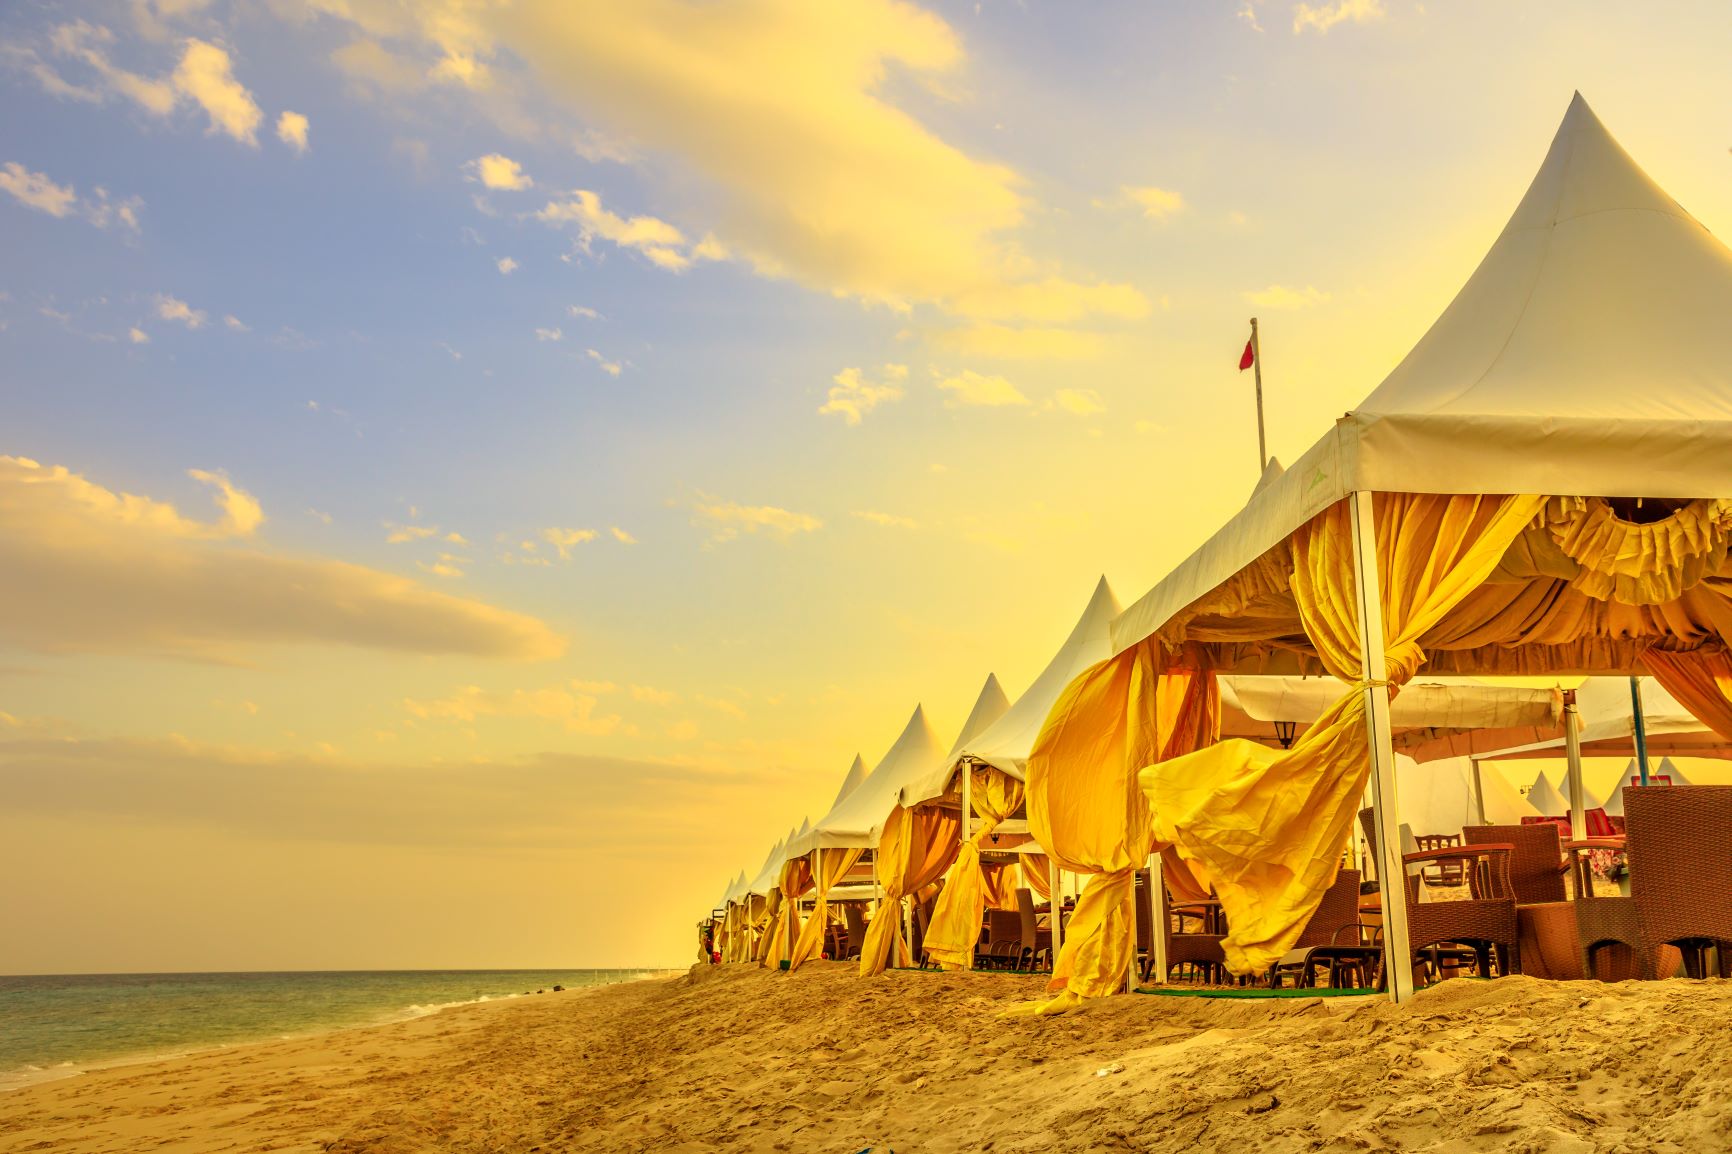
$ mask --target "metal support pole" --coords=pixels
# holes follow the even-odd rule
[[[1251,319],[1251,341],[1255,381],[1259,444],[1259,478],[1267,467],[1268,459],[1266,443],[1261,370],[1262,361],[1260,349],[1257,317]]]
[[[1564,693],[1564,728],[1567,763],[1566,781],[1570,811],[1571,839],[1579,840],[1586,837],[1585,805],[1585,794],[1579,736],[1579,716],[1575,691],[1571,690]]]
[[[1161,855],[1158,850],[1149,859],[1150,888],[1148,894],[1152,969],[1151,984],[1166,985],[1168,973],[1166,907],[1164,884],[1164,864]]]
[[[1058,952],[1062,949],[1063,937],[1062,892],[1062,872],[1053,859],[1049,857],[1048,875],[1049,879],[1049,916],[1050,948],[1055,965]]]
[[[1642,701],[1640,682],[1637,676],[1631,675],[1629,679],[1632,703],[1632,711],[1633,733],[1640,785],[1645,788],[1649,783],[1649,765],[1646,740],[1645,717]]]
[[[824,891],[824,861],[821,848],[813,851],[814,878],[813,909],[812,917],[817,918],[821,905],[821,896]],[[820,941],[818,945],[821,960],[829,942],[827,910],[819,928]]]
[[[903,940],[908,950],[911,959],[917,966],[920,959],[914,956],[914,948],[913,935],[914,922],[913,905],[915,896],[911,894],[903,897],[899,902],[900,908],[899,912],[903,920],[904,935]],[[892,958],[890,964],[895,964],[899,959]]]
[[[1488,825],[1484,802],[1482,776],[1482,767],[1479,760],[1470,758],[1472,791],[1478,825]]]
[[[1349,497],[1362,659],[1368,745],[1371,764],[1377,871],[1382,895],[1385,967],[1391,1000],[1398,1003],[1408,1000],[1414,992],[1406,904],[1407,879],[1401,853],[1400,826],[1390,713],[1373,495],[1362,490]]]
[[[969,843],[972,811],[972,763],[964,759],[962,768],[960,833],[959,851]],[[976,925],[967,947],[965,969],[972,970],[974,956],[978,943],[980,927]]]

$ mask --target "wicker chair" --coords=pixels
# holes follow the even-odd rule
[[[1293,948],[1276,963],[1269,975],[1271,986],[1278,988],[1289,978],[1299,987],[1314,987],[1317,969],[1327,965],[1333,986],[1348,965],[1361,974],[1380,952],[1378,948],[1364,945],[1359,929],[1359,906],[1360,874],[1358,870],[1341,869],[1302,931]],[[1353,931],[1351,945],[1341,940],[1347,931]]]
[[[1157,892],[1158,904],[1156,916],[1166,935],[1167,978],[1178,967],[1189,967],[1206,980],[1225,980],[1225,958],[1221,943],[1225,933],[1174,932],[1173,924],[1177,916],[1163,885]],[[1147,870],[1138,870],[1135,876],[1134,896],[1137,952],[1141,961],[1139,972],[1145,982],[1153,976],[1154,959],[1149,900],[1150,877]]]
[[[842,905],[846,929],[846,943],[840,956],[845,960],[857,960],[864,942],[868,921],[866,917],[863,903],[849,902]]]
[[[1658,947],[1669,944],[1681,948],[1687,973],[1693,977],[1705,976],[1707,947],[1718,946],[1720,976],[1732,976],[1732,814],[1732,785],[1626,789],[1624,797],[1627,834],[1626,849],[1631,867],[1631,897],[1580,897],[1576,903],[1578,931],[1583,951],[1584,972],[1596,978],[1596,948],[1618,941],[1635,952],[1638,977],[1655,978]]]
[[[1517,904],[1524,905],[1567,901],[1568,897],[1565,884],[1566,864],[1563,858],[1558,827],[1550,823],[1522,825],[1493,825],[1465,827],[1463,832],[1467,845],[1509,844],[1515,847],[1510,864],[1510,880]]]
[[[1509,866],[1512,847],[1507,843],[1470,845],[1454,849],[1404,855],[1404,864],[1424,866],[1452,860],[1462,862],[1471,893],[1469,900],[1421,903],[1419,877],[1404,874],[1402,885],[1405,897],[1410,946],[1417,955],[1431,947],[1455,944],[1469,946],[1480,977],[1490,976],[1491,952],[1497,950],[1503,973],[1518,972],[1520,956],[1515,897],[1510,880]],[[1372,809],[1361,810],[1360,816],[1374,860],[1379,860]],[[1393,891],[1388,879],[1379,879],[1386,904]],[[1431,949],[1432,961],[1437,960],[1437,951]]]

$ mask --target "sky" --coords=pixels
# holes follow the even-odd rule
[[[0,972],[676,965],[690,960],[693,922],[791,826],[823,812],[856,753],[874,763],[920,702],[948,743],[989,672],[1015,697],[1056,649],[1103,573],[1128,604],[1241,505],[1258,473],[1251,382],[1236,369],[1251,315],[1260,317],[1271,452],[1291,461],[1381,380],[1446,305],[1515,207],[1578,88],[1638,162],[1713,231],[1732,230],[1732,11],[1725,4],[1228,0],[1100,4],[765,0],[147,0],[21,2],[0,18],[0,877]]]

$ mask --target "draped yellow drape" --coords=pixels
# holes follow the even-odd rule
[[[794,947],[802,931],[798,900],[811,882],[810,866],[806,858],[797,858],[784,863],[779,876],[776,907],[761,953],[761,964],[773,968],[779,967],[781,961],[791,958]]]
[[[1292,568],[1290,584],[1307,636],[1329,673],[1356,686],[1284,753],[1247,741],[1229,741],[1143,769],[1138,778],[1154,817],[1154,837],[1170,842],[1203,883],[1214,886],[1228,916],[1229,933],[1223,945],[1229,970],[1237,974],[1262,973],[1294,943],[1335,875],[1370,768],[1365,716],[1367,679],[1361,655],[1350,509],[1340,501],[1290,537]],[[1406,682],[1427,659],[1419,639],[1491,574],[1508,548],[1540,511],[1542,497],[1380,494],[1373,500],[1387,667],[1378,672],[1394,689]]]
[[[1135,925],[1132,901],[1134,870],[1145,862],[1153,845],[1148,806],[1136,783],[1137,768],[1213,743],[1219,732],[1219,696],[1213,675],[1200,667],[1200,654],[1186,647],[1173,655],[1152,639],[1082,673],[1059,698],[1038,737],[1028,763],[1029,821],[1034,837],[1063,869],[1091,875],[1069,924],[1049,988],[1063,993],[1039,1009],[1055,1013],[1081,998],[1107,995],[1121,986],[1135,957]]]
[[[821,860],[821,869],[816,871],[817,880],[814,909],[797,939],[790,957],[790,970],[798,969],[804,962],[820,956],[823,950],[829,924],[828,909],[828,893],[858,862],[865,852],[863,847],[825,849],[814,851],[813,857]]]
[[[897,805],[886,822],[875,854],[874,869],[883,896],[879,908],[868,926],[860,960],[861,976],[880,974],[890,963],[906,968],[914,963],[903,933],[901,898],[916,892],[938,880],[953,861],[958,848],[959,815],[932,806],[909,810]]]
[[[1687,708],[1691,714],[1723,738],[1732,740],[1732,658],[1724,651],[1673,652],[1651,649],[1643,655],[1644,664],[1663,688]]]
[[[945,888],[939,896],[925,940],[926,954],[946,971],[970,968],[987,898],[987,886],[979,858],[981,850],[995,829],[1024,803],[1024,785],[992,766],[970,766],[972,812],[979,819],[952,867]]]
[[[1041,900],[1051,900],[1051,885],[1050,862],[1046,855],[1042,854],[1025,853],[1020,856],[1021,885],[1031,890],[1035,897]]]

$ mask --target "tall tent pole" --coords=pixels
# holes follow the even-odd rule
[[[821,904],[825,886],[824,879],[824,861],[821,848],[813,850],[814,880],[813,917],[817,917]],[[820,940],[819,944],[820,958],[824,954],[828,941],[828,918],[826,910],[824,921],[819,926]]]
[[[962,767],[960,834],[959,850],[969,843],[972,808],[972,763],[965,759]],[[975,941],[971,941],[968,947],[966,969],[973,970],[973,959],[979,934],[978,925],[975,929]]]
[[[1251,327],[1251,341],[1255,382],[1259,443],[1259,477],[1267,466],[1268,458],[1266,446],[1263,394],[1261,375],[1261,358],[1257,318],[1253,317],[1250,321]]]
[[[1048,861],[1049,897],[1049,927],[1051,956],[1055,965],[1058,953],[1062,948],[1063,937],[1062,890],[1062,873],[1054,858],[1049,857]]]
[[[1369,751],[1372,764],[1371,780],[1376,841],[1376,870],[1382,894],[1385,968],[1391,1001],[1402,1003],[1414,993],[1406,902],[1407,879],[1401,856],[1401,842],[1380,585],[1376,547],[1373,493],[1361,490],[1350,497],[1355,572]]]
[[[1564,693],[1564,723],[1567,765],[1567,785],[1572,839],[1579,840],[1586,837],[1585,796],[1579,734],[1579,714],[1575,691],[1571,690]]]
[[[1166,906],[1164,884],[1164,862],[1159,850],[1151,854],[1149,861],[1149,873],[1150,883],[1148,893],[1152,984],[1166,984],[1168,972]]]
[[[1481,762],[1476,758],[1470,758],[1472,791],[1478,824],[1483,825],[1487,823],[1483,792],[1482,773]]]
[[[1649,783],[1649,765],[1646,740],[1645,715],[1642,700],[1640,682],[1637,676],[1631,675],[1629,679],[1633,714],[1633,733],[1640,785],[1646,787]]]

